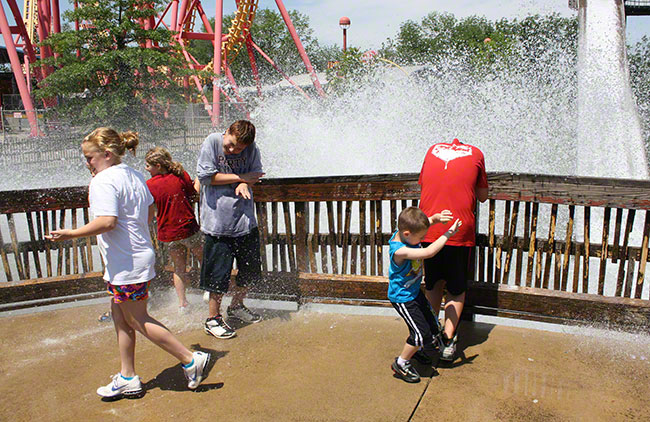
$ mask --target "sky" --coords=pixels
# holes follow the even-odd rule
[[[342,31],[337,24],[341,16],[350,17],[351,25],[348,31],[348,46],[355,46],[363,50],[380,48],[385,39],[395,37],[402,22],[410,19],[418,22],[430,12],[449,12],[460,18],[475,15],[484,16],[490,20],[497,20],[504,17],[511,18],[517,17],[521,18],[531,14],[547,14],[556,12],[563,16],[574,16],[577,12],[568,8],[568,0],[400,0],[284,0],[285,7],[289,10],[295,9],[309,17],[315,36],[322,45],[342,44]],[[650,16],[638,17],[632,16],[627,19],[626,35],[629,44],[635,44],[645,35],[650,37]],[[215,15],[216,1],[202,0],[202,4],[209,18]],[[223,0],[224,15],[235,11],[235,0]],[[259,0],[258,7],[277,10],[276,2],[272,0]],[[59,0],[63,10],[71,8],[71,1]],[[14,22],[9,9],[3,1],[9,20]],[[19,1],[19,8],[23,4]],[[0,41],[3,46],[5,41]]]

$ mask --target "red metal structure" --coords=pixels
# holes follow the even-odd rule
[[[260,0],[236,0],[237,10],[231,26],[227,34],[222,34],[223,10],[223,0],[215,0],[215,24],[213,28],[203,8],[200,0],[171,0],[161,15],[139,22],[144,29],[154,29],[162,25],[176,33],[174,39],[180,47],[189,67],[193,69],[212,71],[213,96],[210,102],[204,93],[203,85],[196,75],[192,80],[215,126],[219,123],[220,104],[222,95],[229,101],[240,103],[241,97],[229,66],[241,48],[245,46],[256,83],[258,93],[261,97],[261,85],[256,61],[255,52],[274,67],[277,71],[305,96],[309,95],[296,85],[254,41],[251,36],[250,29]],[[38,59],[47,58],[53,55],[51,49],[44,47],[37,49],[34,45],[33,29],[37,29],[38,39],[44,40],[52,34],[60,32],[59,0],[25,0],[22,14],[15,0],[6,0],[17,25],[10,26],[3,6],[0,3],[0,29],[10,58],[11,66],[30,124],[32,135],[37,135],[38,130],[34,105],[31,99],[31,78],[42,79],[48,76],[54,69],[46,67],[35,68],[31,65]],[[282,0],[275,0],[276,5],[294,42],[318,95],[325,95],[299,37]],[[186,42],[193,39],[210,40],[214,47],[214,59],[212,63],[201,64],[186,50]],[[197,17],[202,20],[206,33],[195,32],[194,24]],[[227,80],[235,98],[231,98],[225,90],[222,78]],[[16,48],[23,48],[25,52],[23,64],[20,61]],[[147,42],[145,48],[155,48],[152,42]],[[79,31],[80,23],[75,21],[74,29]],[[78,7],[76,0],[73,7]]]

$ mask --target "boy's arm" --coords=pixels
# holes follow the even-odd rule
[[[402,260],[407,260],[426,259],[435,256],[444,246],[449,238],[457,232],[462,223],[460,220],[456,220],[452,226],[435,241],[425,248],[412,248],[404,247],[397,250],[394,254],[395,258]]]
[[[442,213],[437,213],[429,217],[429,223],[432,225],[439,223],[441,223],[445,224],[453,219],[453,215],[452,211],[448,210],[444,210],[440,212]]]

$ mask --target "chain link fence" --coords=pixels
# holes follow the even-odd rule
[[[2,128],[0,142],[0,175],[0,190],[10,190],[40,188],[59,186],[76,186],[83,182],[88,176],[84,161],[81,156],[80,143],[89,130],[73,126],[75,122],[65,122],[53,120],[42,110],[35,110],[38,136],[33,136],[28,114],[24,109],[0,109],[2,120]],[[181,162],[189,173],[193,174],[199,149],[203,141],[209,133],[222,131],[235,120],[248,118],[248,103],[220,103],[219,123],[215,128],[207,108],[212,107],[202,104],[179,104],[169,106],[168,117],[174,123],[173,128],[162,132],[144,122],[138,129],[140,141],[135,157],[128,156],[124,158],[128,165],[144,172],[144,157],[149,149],[155,146],[163,146],[169,150],[174,160]]]

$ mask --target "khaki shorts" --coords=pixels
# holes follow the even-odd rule
[[[202,246],[203,242],[203,237],[200,230],[195,233],[187,238],[173,241],[169,242],[166,242],[169,249],[174,249],[183,248],[192,249],[198,246]]]

